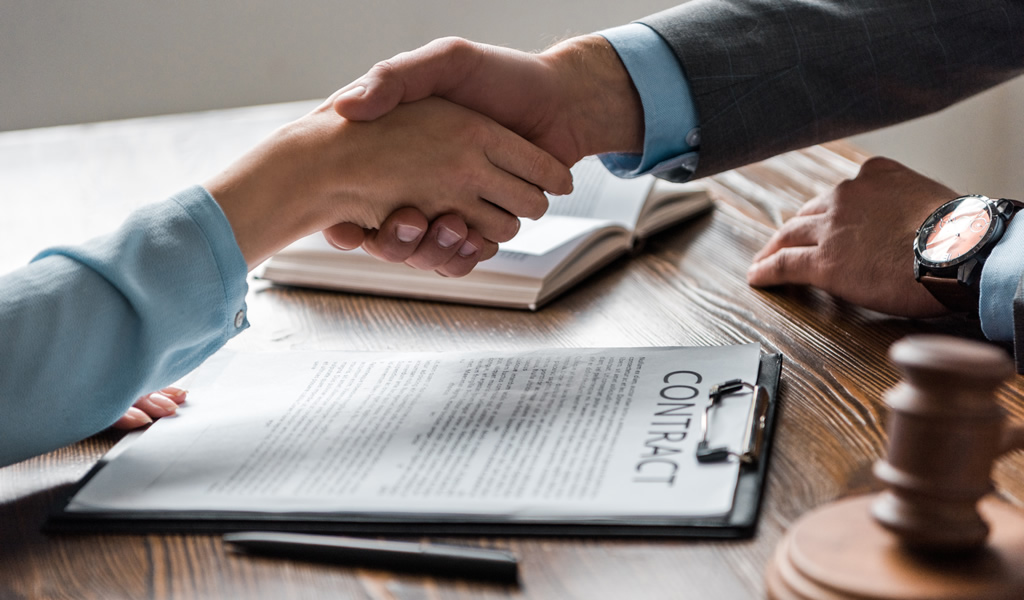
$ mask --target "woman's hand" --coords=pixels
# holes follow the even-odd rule
[[[207,182],[205,187],[223,208],[250,269],[293,240],[340,223],[352,223],[367,229],[379,229],[389,215],[404,207],[418,208],[428,220],[449,214],[460,216],[468,227],[480,234],[479,245],[467,236],[454,248],[457,253],[468,240],[476,252],[494,249],[484,242],[505,242],[518,232],[518,217],[538,218],[548,209],[544,191],[562,195],[572,190],[570,170],[543,150],[478,113],[435,97],[401,106],[373,122],[353,122],[338,116],[328,102],[296,122],[286,125],[222,173]]]
[[[112,427],[117,429],[128,430],[135,429],[150,424],[155,419],[175,414],[177,407],[185,401],[188,392],[175,387],[166,387],[161,390],[140,397]]]

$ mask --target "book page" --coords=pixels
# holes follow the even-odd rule
[[[104,467],[72,500],[68,511],[205,510],[293,513],[320,512],[360,519],[434,519],[439,520],[671,522],[675,518],[726,514],[732,505],[739,468],[736,462],[699,466],[694,457],[709,386],[732,378],[755,381],[759,363],[759,344],[686,349],[682,348],[555,349],[504,353],[359,353],[297,352],[254,354],[218,354],[197,371],[188,400],[174,417],[161,419]],[[727,396],[712,420],[712,445],[739,446],[751,395]]]
[[[566,196],[549,196],[549,211],[539,220],[520,219],[521,227],[515,238],[500,245],[500,253],[513,253],[541,256],[573,240],[581,239],[597,230],[608,227],[620,227],[631,232],[635,227],[654,182],[653,177],[645,177],[633,179],[621,179],[610,173],[596,157],[588,157],[573,165],[574,191]]]
[[[624,179],[617,177],[607,170],[597,157],[586,157],[572,167],[574,191],[566,196],[549,196],[550,207],[547,215],[554,215],[604,220],[614,222],[630,230],[634,229],[644,204],[651,190],[655,180],[651,175],[632,179]]]
[[[611,221],[550,214],[538,220],[520,219],[520,230],[513,239],[500,244],[500,252],[542,256],[575,239],[581,238],[603,228],[617,226],[615,222]]]

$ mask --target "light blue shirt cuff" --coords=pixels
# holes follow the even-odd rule
[[[219,204],[205,188],[199,185],[195,185],[174,195],[171,200],[180,205],[201,229],[219,272],[224,290],[225,306],[234,316],[227,330],[232,337],[249,327],[245,299],[248,289],[246,278],[248,267],[235,238],[231,225]]]
[[[615,49],[631,77],[642,101],[645,123],[644,149],[642,154],[604,154],[600,159],[610,171],[621,177],[635,177],[651,173],[676,180],[688,179],[696,169],[700,139],[699,120],[688,82],[680,64],[669,45],[652,28],[640,23],[633,23],[599,32]]]
[[[979,313],[983,332],[991,341],[1008,342],[1014,340],[1013,301],[1024,267],[1024,212],[1010,221],[1003,236],[985,262],[980,283],[980,294]]]

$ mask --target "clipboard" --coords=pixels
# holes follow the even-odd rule
[[[105,512],[73,512],[65,510],[74,495],[118,453],[118,446],[111,450],[68,493],[44,525],[43,532],[61,534],[109,533],[130,534],[218,534],[240,531],[282,531],[304,533],[375,535],[607,536],[612,537],[665,537],[719,539],[744,539],[755,535],[766,482],[779,406],[778,396],[783,358],[782,354],[761,354],[757,381],[747,385],[761,389],[765,405],[756,408],[757,390],[752,394],[750,414],[757,420],[753,434],[759,437],[756,460],[741,463],[732,509],[724,516],[674,519],[671,524],[654,524],[529,522],[441,521],[404,519],[400,521],[357,520],[326,514],[294,513],[265,513],[206,511],[161,511],[157,513]],[[722,393],[729,393],[736,390],[734,385]],[[744,449],[732,449],[738,456]]]

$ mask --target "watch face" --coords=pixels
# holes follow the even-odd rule
[[[992,205],[986,198],[978,196],[965,196],[949,202],[938,209],[924,222],[918,233],[915,249],[920,259],[935,266],[948,266],[973,255],[990,237],[995,215]]]

